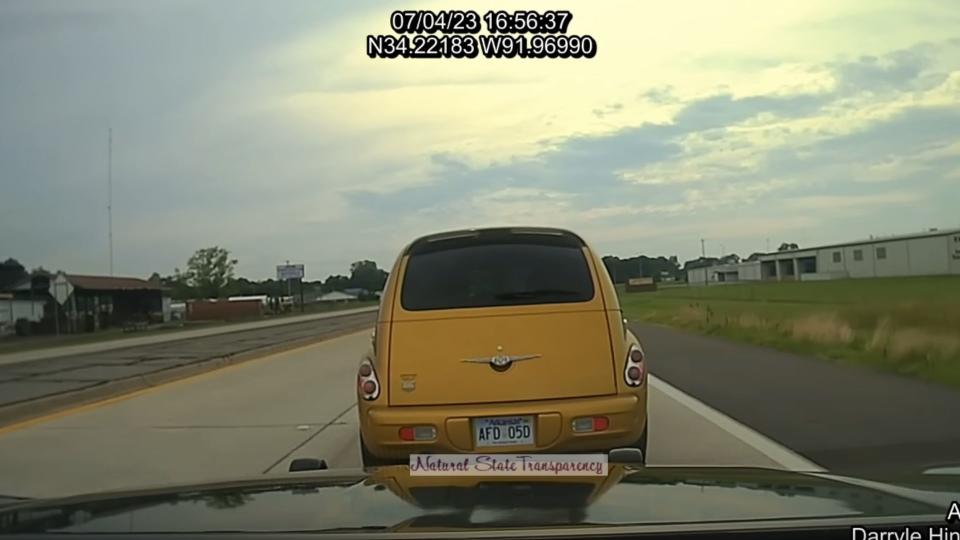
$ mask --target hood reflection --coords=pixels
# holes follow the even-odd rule
[[[366,475],[318,473],[277,478],[69,498],[57,501],[36,501],[0,510],[0,532],[141,533],[219,531],[346,531],[365,530],[398,531],[458,530],[566,526],[583,527],[674,523],[728,523],[734,521],[941,514],[941,507],[830,478],[768,469],[657,467],[648,468],[611,464],[606,476],[547,477],[501,476],[440,476],[412,475],[406,466],[383,467]]]

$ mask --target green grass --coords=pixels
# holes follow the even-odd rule
[[[630,319],[661,324],[797,352],[864,365],[960,387],[960,275],[929,277],[858,279],[827,281],[736,284],[719,286],[666,288],[647,293],[626,293],[619,289],[624,314]]]
[[[169,323],[134,332],[124,332],[119,327],[95,332],[56,335],[43,335],[19,337],[15,336],[0,340],[0,354],[42,349],[55,347],[111,341],[117,339],[139,337],[161,333],[165,335],[188,330],[225,326],[262,320],[272,320],[309,314],[367,307],[379,305],[377,301],[360,301],[356,302],[329,304],[309,304],[304,313],[297,311],[257,318],[249,318],[230,321],[187,321],[183,323]]]

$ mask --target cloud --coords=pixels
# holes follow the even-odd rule
[[[865,2],[841,5],[825,0],[786,6],[740,1],[701,4],[692,20],[687,7],[668,4],[577,9],[575,26],[599,39],[602,53],[589,62],[371,61],[363,52],[363,35],[388,31],[388,9],[370,0],[336,4],[291,0],[282,8],[171,0],[158,6],[119,2],[80,6],[30,2],[0,4],[0,179],[0,245],[25,262],[81,272],[103,272],[106,267],[106,129],[114,129],[115,246],[120,271],[137,275],[169,271],[197,248],[218,243],[234,250],[246,275],[269,276],[276,261],[298,256],[312,273],[342,272],[353,258],[373,258],[387,265],[398,247],[420,232],[501,222],[541,223],[572,227],[604,241],[603,251],[699,250],[699,235],[738,237],[745,245],[776,230],[796,236],[830,235],[890,223],[888,193],[916,193],[915,206],[898,205],[897,230],[954,218],[951,195],[960,174],[957,106],[960,101],[960,42],[946,8],[903,1],[892,15]],[[875,32],[867,21],[905,30]],[[686,27],[690,39],[676,40],[677,27]]]
[[[421,206],[441,205],[474,192],[511,186],[532,185],[578,194],[583,202],[601,204],[605,198],[626,195],[641,186],[661,186],[686,182],[726,181],[745,194],[751,190],[738,184],[737,177],[756,185],[762,181],[820,168],[825,163],[832,167],[855,163],[869,166],[879,160],[888,160],[891,152],[912,153],[960,135],[957,113],[949,108],[911,107],[864,124],[861,129],[845,133],[824,131],[812,139],[808,136],[796,136],[785,121],[831,116],[831,108],[848,97],[843,93],[857,91],[874,81],[882,81],[884,89],[897,81],[904,87],[923,77],[926,55],[936,49],[926,46],[894,52],[886,56],[828,65],[844,83],[839,90],[826,93],[777,96],[764,95],[737,97],[729,93],[716,94],[687,102],[674,116],[672,123],[646,123],[601,134],[576,135],[542,141],[540,151],[532,155],[474,167],[454,155],[433,156],[430,178],[410,188],[378,193],[365,190],[348,190],[343,193],[357,207],[411,209]],[[671,95],[669,87],[648,90],[647,97],[662,100]],[[624,107],[617,103],[593,112],[601,118]],[[758,144],[753,132],[761,127],[767,144]],[[730,130],[739,126],[751,126],[747,137]]]
[[[579,223],[591,229],[660,216],[662,221],[650,224],[657,230],[670,230],[674,221],[695,216],[707,220],[726,212],[774,213],[786,220],[802,212],[845,212],[849,215],[868,215],[890,205],[923,204],[931,190],[960,167],[960,154],[948,142],[960,139],[960,113],[956,107],[924,104],[914,99],[897,104],[884,97],[885,108],[862,117],[860,110],[848,107],[849,99],[876,80],[882,89],[916,89],[914,82],[925,78],[921,47],[879,58],[830,65],[841,84],[829,92],[811,94],[742,96],[722,92],[686,102],[668,123],[645,123],[603,134],[586,134],[542,141],[539,153],[484,165],[471,165],[454,155],[434,156],[430,178],[419,186],[382,193],[345,192],[357,209],[384,212],[430,208],[430,217],[438,222],[450,217],[446,210],[479,223],[504,215],[483,210],[488,207],[555,218],[562,212],[564,224]],[[912,180],[911,186],[877,193],[861,186],[863,180],[880,177],[889,182]],[[652,96],[664,96],[667,91],[657,89]]]
[[[868,211],[878,206],[913,204],[923,200],[923,195],[917,192],[903,191],[893,191],[884,193],[856,195],[814,195],[790,198],[786,200],[787,206],[803,210],[822,211],[858,209],[862,211]]]
[[[677,102],[677,98],[673,94],[674,89],[670,84],[656,88],[652,88],[640,94],[640,98],[655,104],[660,105],[672,104]]]
[[[596,117],[601,119],[607,116],[620,112],[623,108],[623,103],[614,103],[609,105],[602,108],[597,108],[592,110],[592,114]]]
[[[899,50],[881,57],[868,55],[849,62],[831,63],[830,66],[837,77],[841,91],[868,91],[876,93],[890,90],[913,89],[926,89],[940,84],[946,75],[942,73],[924,73],[931,64],[931,57],[935,49],[929,44],[921,44],[905,50]]]
[[[687,132],[698,131],[734,125],[762,114],[767,113],[780,117],[795,117],[813,114],[831,99],[825,95],[802,95],[782,97],[772,96],[751,96],[737,99],[729,94],[721,94],[696,101],[684,107],[675,119],[675,123],[680,126]]]

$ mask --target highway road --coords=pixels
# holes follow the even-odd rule
[[[204,328],[186,329],[158,332],[146,331],[141,335],[133,334],[128,337],[80,344],[55,346],[4,353],[0,354],[0,365],[13,364],[59,357],[73,357],[89,353],[98,353],[118,349],[130,349],[141,346],[183,341],[198,338],[253,331],[280,326],[288,326],[298,323],[306,323],[364,313],[375,313],[378,308],[373,306],[325,311],[318,313],[295,315],[287,315],[246,322],[236,322]]]
[[[283,472],[294,457],[322,457],[334,468],[360,466],[354,387],[355,367],[369,339],[368,329],[119,397],[0,429],[0,494],[30,497],[55,496],[105,490],[222,479]],[[651,381],[649,465],[735,465],[814,469],[818,466],[654,377]]]
[[[362,309],[256,322],[183,332],[179,336],[170,334],[127,339],[125,345],[114,342],[95,343],[40,351],[44,356],[23,358],[20,353],[0,356],[0,426],[81,403],[102,399],[240,361],[269,352],[372,326],[376,318],[375,309]]]

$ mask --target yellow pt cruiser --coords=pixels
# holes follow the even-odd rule
[[[357,379],[361,453],[365,467],[404,462],[414,453],[501,453],[605,451],[615,448],[638,448],[646,455],[647,433],[646,359],[638,339],[626,328],[614,286],[600,258],[580,237],[569,231],[550,228],[515,227],[466,230],[429,235],[413,241],[400,254],[385,285],[371,346],[360,363]]]

